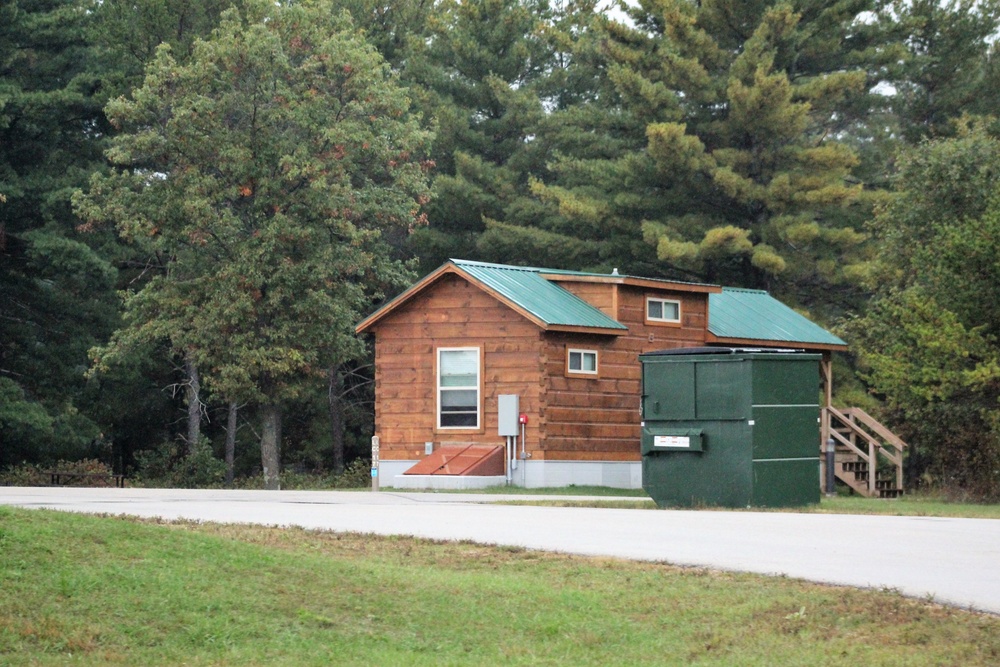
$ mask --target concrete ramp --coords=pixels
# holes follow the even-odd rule
[[[469,445],[467,446],[443,446],[404,472],[403,475],[492,476],[501,476],[505,475],[504,462],[504,446]]]

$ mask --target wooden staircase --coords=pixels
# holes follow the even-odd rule
[[[903,494],[903,453],[908,445],[878,421],[859,408],[838,409],[829,407],[822,409],[823,448],[831,438],[835,446],[835,476],[857,493],[866,497],[897,498]],[[826,479],[826,456],[821,456],[821,479]]]

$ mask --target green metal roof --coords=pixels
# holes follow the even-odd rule
[[[626,279],[631,276],[579,272],[531,267],[522,267],[452,259],[435,272],[380,308],[355,328],[361,332],[398,304],[404,302],[426,285],[428,280],[450,265],[513,306],[517,307],[546,326],[569,327],[614,333],[627,331],[627,327],[544,276],[558,275]],[[765,291],[722,287],[721,293],[709,293],[709,332],[720,339],[736,339],[786,344],[846,346],[844,341],[773,298]],[[683,283],[688,285],[717,288],[696,283]],[[658,281],[669,285],[673,281]]]
[[[450,261],[463,272],[549,325],[581,327],[615,330],[628,330],[623,325],[568,291],[541,276],[542,269],[492,264],[454,259]]]
[[[717,337],[781,342],[786,343],[808,343],[841,346],[847,346],[844,341],[796,312],[771,296],[765,291],[733,288],[723,288],[722,293],[709,294],[709,331]]]

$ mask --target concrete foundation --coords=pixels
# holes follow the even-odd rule
[[[505,485],[506,481],[504,476],[447,475],[400,475],[393,476],[390,483],[393,488],[400,489],[462,490],[473,490]]]
[[[641,462],[595,461],[518,461],[518,468],[512,472],[512,485],[527,488],[578,486],[603,486],[615,488],[642,489]],[[382,486],[403,489],[473,489],[505,485],[504,476],[475,477],[471,476],[421,475],[403,475],[417,460],[402,461],[384,460],[380,462],[380,477]]]

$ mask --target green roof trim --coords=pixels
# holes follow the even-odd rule
[[[847,346],[845,341],[814,323],[771,296],[766,291],[734,288],[723,288],[721,293],[709,294],[709,332],[719,338],[748,339],[774,342]]]
[[[696,287],[705,287],[718,289],[718,285],[710,283],[704,283],[684,281],[660,278],[652,278],[628,274],[584,272],[558,269],[536,268],[531,268],[533,270],[545,275],[558,276],[585,277],[591,277],[607,279],[632,279],[654,283],[661,283],[667,288],[678,285]]]
[[[452,263],[464,273],[550,326],[567,326],[626,331],[626,327],[585,301],[554,283],[547,280],[539,274],[545,270],[529,267],[520,267],[452,259]]]

